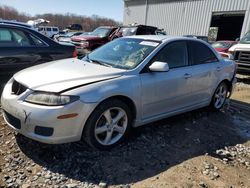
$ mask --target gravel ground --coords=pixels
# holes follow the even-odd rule
[[[143,187],[147,188],[158,187],[250,187],[250,118],[242,115],[242,111],[227,105],[221,112],[212,112],[205,108],[166,119],[134,129],[128,141],[115,148],[110,151],[95,151],[82,142],[58,145],[48,145],[39,143],[26,138],[21,135],[17,134],[3,122],[2,115],[0,118],[0,187],[20,187],[24,188],[33,187],[93,187],[97,188],[114,187],[126,188],[133,187]]]

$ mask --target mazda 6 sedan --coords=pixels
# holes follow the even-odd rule
[[[203,41],[194,38],[163,36],[148,36],[136,36],[117,39],[97,49],[82,59],[66,59],[43,64],[26,69],[14,75],[5,86],[1,99],[4,119],[9,126],[25,136],[44,143],[55,144],[84,140],[93,147],[99,149],[108,149],[119,143],[127,137],[132,128],[167,117],[207,106],[217,110],[223,107],[226,99],[232,92],[235,81],[236,64],[230,60],[222,59],[212,47]]]

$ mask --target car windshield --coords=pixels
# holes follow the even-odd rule
[[[250,31],[248,31],[240,41],[240,43],[246,44],[250,44]]]
[[[229,48],[230,47],[230,43],[226,42],[216,42],[211,45],[215,48]]]
[[[95,36],[104,37],[108,36],[111,30],[111,28],[99,28],[95,29],[92,33],[91,31],[91,35]]]
[[[137,27],[122,27],[121,29],[120,27],[119,33],[123,36],[129,36],[136,35]]]
[[[83,60],[108,66],[115,68],[117,68],[129,70],[134,68],[140,64],[159,44],[159,42],[152,41],[148,40],[138,39],[120,38],[122,39],[117,39],[97,49],[88,55],[83,58]]]

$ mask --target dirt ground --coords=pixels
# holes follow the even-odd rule
[[[232,98],[227,104],[224,109],[219,112],[212,112],[206,108],[169,118],[134,129],[128,141],[115,148],[110,151],[96,151],[91,149],[84,143],[74,143],[59,145],[48,145],[39,143],[26,138],[21,135],[17,134],[4,123],[1,115],[0,120],[0,187],[58,187],[93,187],[98,188],[111,187],[130,188],[128,187],[143,188],[150,188],[181,187],[185,188],[198,187],[223,187],[227,188],[234,187],[250,187],[250,115],[249,77],[238,75],[240,79]]]

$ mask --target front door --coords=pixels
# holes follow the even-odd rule
[[[190,78],[192,77],[192,68],[188,64],[188,60],[187,45],[185,41],[177,41],[168,44],[153,58],[151,62],[159,61],[168,63],[170,70],[167,72],[156,72],[144,71],[140,76],[142,88],[141,98],[142,108],[142,119],[145,120],[168,113],[177,111],[182,109],[191,105],[193,101],[189,100],[192,98],[192,82]]]

